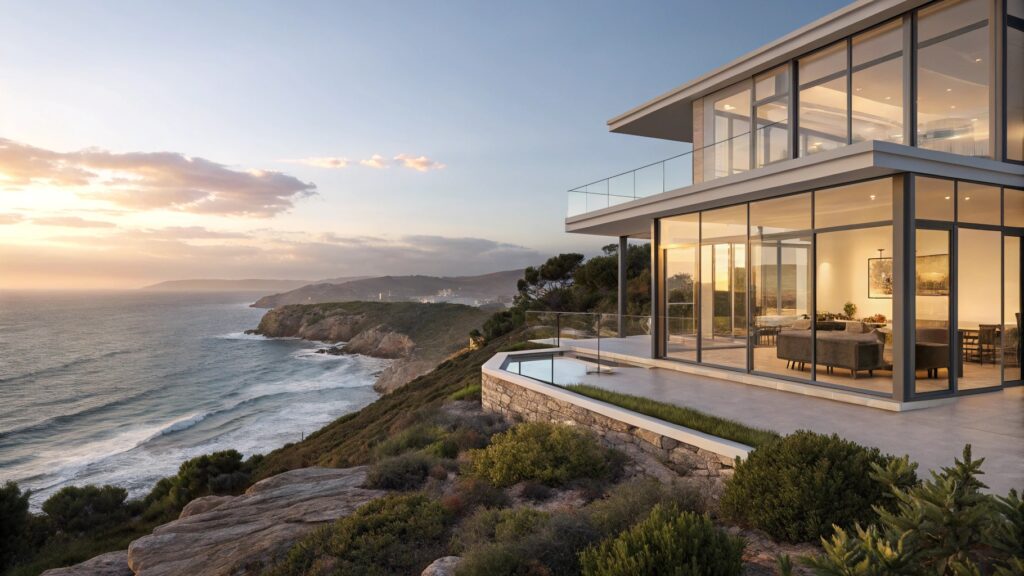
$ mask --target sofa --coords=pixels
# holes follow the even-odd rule
[[[926,370],[928,378],[936,378],[940,369],[949,368],[949,328],[916,328],[915,355],[915,370]]]
[[[825,367],[829,373],[836,367],[850,370],[852,378],[857,378],[859,372],[866,371],[872,376],[874,370],[885,368],[884,349],[885,335],[877,330],[865,331],[865,327],[859,323],[844,324],[844,330],[817,330],[817,340],[815,345],[816,363]],[[781,331],[777,337],[776,353],[778,358],[788,361],[790,366],[796,366],[802,369],[803,365],[811,363],[811,333],[809,322],[806,328],[799,325]]]

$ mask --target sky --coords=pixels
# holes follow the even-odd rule
[[[608,133],[606,120],[843,6],[842,1],[496,2],[207,2],[57,2],[37,0],[0,3],[0,214],[0,289],[112,289],[183,278],[274,278],[305,279],[384,274],[474,274],[524,267],[566,250],[594,254],[614,239],[564,233],[567,189],[687,151],[689,144]]]

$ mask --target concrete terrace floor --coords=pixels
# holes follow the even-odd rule
[[[1024,387],[1015,387],[996,392],[961,397],[947,404],[903,412],[895,412],[834,401],[699,375],[658,368],[618,367],[610,374],[587,374],[584,383],[619,392],[646,397],[693,408],[753,426],[786,434],[803,428],[823,433],[833,433],[867,446],[875,446],[886,452],[899,455],[907,454],[920,465],[919,476],[952,464],[954,457],[959,457],[965,444],[971,443],[974,457],[985,457],[983,481],[996,493],[1004,494],[1012,488],[1024,489]]]

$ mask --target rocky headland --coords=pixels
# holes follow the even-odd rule
[[[475,307],[446,303],[430,304],[411,302],[344,302],[338,303],[286,305],[267,311],[257,328],[248,332],[269,337],[293,337],[333,344],[318,351],[326,354],[357,354],[394,360],[378,377],[374,387],[379,393],[389,393],[413,379],[430,371],[439,363],[468,344],[468,332],[481,326],[490,313]]]

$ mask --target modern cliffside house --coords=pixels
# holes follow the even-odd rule
[[[690,152],[569,191],[567,232],[651,241],[653,309],[648,356],[733,380],[770,379],[803,387],[824,387],[901,404],[1021,385],[1022,238],[1024,234],[1024,0],[862,0],[608,121],[611,132],[693,143]]]

